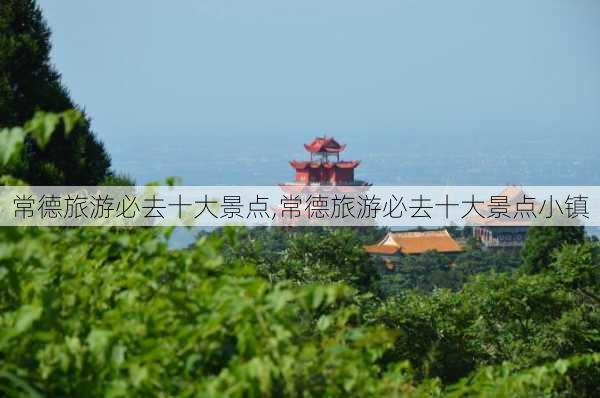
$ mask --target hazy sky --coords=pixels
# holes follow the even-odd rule
[[[53,32],[52,57],[75,101],[85,107],[99,136],[113,146],[126,135],[153,132],[217,132],[225,138],[244,133],[302,135],[301,142],[316,133],[339,135],[368,134],[374,138],[406,134],[441,134],[474,133],[496,137],[505,134],[578,134],[600,133],[600,0],[511,0],[493,1],[471,0],[437,1],[415,0],[303,0],[299,1],[225,0],[71,0],[41,0],[41,6]]]

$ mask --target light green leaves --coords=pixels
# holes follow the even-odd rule
[[[591,288],[594,281],[579,264],[597,264],[589,250],[565,251],[556,263],[575,275],[589,276],[561,281],[552,273],[555,266],[538,275],[484,275],[466,284],[461,292],[438,290],[429,295],[412,292],[383,303],[340,282],[274,282],[241,269],[253,268],[252,258],[222,267],[221,241],[210,235],[188,250],[169,250],[163,229],[142,228],[125,230],[95,228],[45,229],[0,229],[3,275],[0,279],[0,360],[0,379],[3,371],[19,377],[21,381],[0,380],[0,394],[4,393],[2,382],[22,392],[28,385],[47,396],[131,397],[166,396],[272,397],[277,396],[330,397],[413,396],[530,396],[529,391],[559,393],[574,379],[578,385],[570,396],[584,396],[594,387],[598,357],[570,356],[597,346],[597,304],[567,287],[577,280],[576,288]]]
[[[76,123],[80,121],[82,117],[80,112],[71,109],[61,113],[36,112],[34,116],[25,126],[25,132],[31,134],[41,148],[45,147],[49,141],[57,126],[62,121],[63,121],[65,134],[70,134]]]
[[[138,364],[132,364],[129,368],[131,383],[134,387],[138,387],[149,377],[149,373],[147,368]]]
[[[42,312],[42,308],[38,306],[30,305],[25,305],[18,311],[16,320],[15,325],[15,330],[17,334],[21,333],[27,330],[40,316]]]
[[[96,329],[92,329],[87,338],[87,343],[91,352],[96,356],[101,359],[103,358],[107,347],[108,347],[112,333],[108,330]]]
[[[0,130],[0,164],[4,165],[8,164],[21,150],[26,135],[22,128],[16,127],[11,129],[4,129]]]
[[[27,304],[22,306],[13,312],[0,313],[0,354],[5,347],[10,347],[11,341],[15,338],[29,330],[35,321],[39,319],[42,313],[42,308],[36,304]]]
[[[36,112],[33,118],[22,127],[5,128],[0,131],[0,165],[6,165],[21,152],[26,135],[31,135],[35,140],[38,146],[43,149],[46,146],[59,123],[63,122],[65,134],[69,134],[82,118],[81,112],[72,109],[59,113]]]
[[[46,145],[54,131],[59,121],[58,115],[54,114],[45,114],[38,111],[34,116],[25,126],[28,132],[35,138],[37,142],[40,147],[44,147]]]
[[[77,124],[83,119],[83,114],[79,111],[74,109],[70,109],[63,112],[60,116],[64,125],[65,131],[66,134],[70,134]]]

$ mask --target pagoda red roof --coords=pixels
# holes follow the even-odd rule
[[[304,169],[308,167],[313,168],[318,168],[322,167],[327,168],[331,168],[335,167],[343,169],[347,169],[356,168],[361,162],[357,160],[349,161],[328,162],[312,161],[303,161],[291,160],[290,165],[295,169],[300,170]]]
[[[340,144],[332,137],[316,137],[312,142],[308,144],[304,144],[305,149],[309,152],[314,153],[318,152],[337,153],[341,152],[345,149],[346,145],[344,144]]]

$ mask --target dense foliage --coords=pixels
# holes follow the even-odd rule
[[[167,249],[168,230],[138,228],[133,230],[91,228],[61,229],[14,228],[0,230],[0,384],[6,394],[31,394],[35,391],[47,396],[299,396],[387,396],[402,392],[409,395],[451,395],[464,390],[478,396],[494,385],[509,396],[519,391],[567,393],[573,396],[598,394],[600,335],[598,245],[594,243],[565,247],[547,272],[534,275],[485,275],[467,283],[459,293],[438,289],[432,294],[413,292],[380,301],[371,295],[363,295],[342,283],[317,283],[272,282],[258,274],[252,261],[225,262],[221,254],[225,238],[202,238],[190,249],[178,251]],[[237,239],[233,230],[227,240]]]
[[[433,251],[425,253],[419,256],[406,256],[401,258],[397,266],[390,270],[379,267],[383,271],[378,283],[379,292],[385,296],[398,295],[408,289],[417,289],[430,292],[436,289],[443,288],[458,290],[474,275],[490,271],[503,272],[511,272],[518,267],[519,262],[516,256],[500,252],[473,250],[469,250],[458,255],[450,256]]]
[[[459,255],[449,256],[435,252],[427,252],[420,256],[405,256],[399,261],[399,265],[392,269],[387,268],[381,260],[370,256],[362,249],[363,245],[378,241],[386,234],[387,230],[378,228],[274,228],[254,228],[237,230],[236,239],[229,241],[224,248],[226,261],[250,260],[256,264],[260,274],[271,280],[292,280],[297,283],[342,281],[362,291],[370,291],[382,296],[396,295],[408,289],[417,289],[431,291],[437,288],[459,289],[472,275],[493,270],[497,272],[511,272],[517,268],[520,262],[518,257],[501,252],[485,251],[477,249],[469,249]],[[225,237],[222,230],[216,230],[210,234]]]
[[[560,227],[554,226],[533,226],[528,230],[527,239],[521,252],[523,263],[523,271],[530,273],[534,273],[539,272],[549,265],[553,254],[560,249],[563,244],[574,244],[583,242],[585,237],[583,226],[564,226]]]
[[[600,252],[597,244],[587,243],[580,246],[568,246],[561,253],[548,272],[534,275],[499,274],[483,274],[466,283],[459,292],[453,293],[447,290],[437,290],[431,295],[411,291],[403,297],[387,300],[382,307],[375,311],[376,317],[392,328],[402,330],[404,335],[397,345],[397,357],[411,358],[414,364],[421,364],[423,374],[437,376],[446,381],[452,381],[483,365],[497,364],[508,361],[519,366],[525,367],[584,352],[592,353],[600,351],[600,315],[597,297],[600,281]],[[582,284],[577,289],[564,275],[578,275]]]
[[[201,241],[192,249],[184,252],[168,251],[165,233],[155,229],[120,231],[104,229],[76,229],[64,230],[11,229],[2,231],[2,274],[0,294],[0,357],[3,374],[53,396],[130,396],[134,394],[190,395],[210,392],[236,396],[306,392],[313,396],[336,395],[346,390],[367,393],[379,388],[369,381],[382,372],[375,362],[391,343],[391,333],[381,327],[349,326],[359,313],[359,308],[352,304],[352,289],[338,284],[294,289],[284,283],[273,284],[255,276],[253,268],[246,264],[224,266],[216,242]],[[9,383],[11,389],[20,387]]]
[[[456,383],[484,366],[498,366],[504,363],[506,369],[524,369],[545,363],[578,354],[594,355],[600,348],[600,315],[598,311],[600,280],[599,244],[582,239],[578,245],[569,245],[567,241],[554,243],[561,249],[550,252],[543,271],[530,275],[526,272],[513,272],[519,266],[519,257],[493,252],[471,250],[452,258],[433,252],[403,258],[395,270],[386,270],[373,259],[365,258],[356,250],[361,244],[360,234],[348,230],[282,231],[267,230],[242,230],[234,244],[227,246],[230,260],[243,257],[267,270],[264,275],[303,284],[311,280],[330,282],[341,280],[374,294],[371,299],[360,299],[364,321],[377,326],[383,325],[397,333],[394,348],[386,352],[380,363],[391,364],[407,358],[415,369],[414,377],[421,380],[439,379],[445,384]],[[573,395],[598,393],[596,380],[600,375],[598,367],[590,367],[561,388]],[[532,241],[528,241],[527,249],[541,254],[546,246],[544,241],[536,248],[540,234],[537,230]],[[371,277],[368,284],[356,284],[366,267],[372,274],[383,269],[378,278]],[[555,231],[547,230],[553,237]]]
[[[51,45],[49,40],[50,32],[38,8],[33,0],[1,0],[0,5],[0,126],[17,126],[23,124],[32,117],[37,110],[60,112],[76,107],[62,83],[58,72],[51,66],[49,56]],[[41,148],[32,142],[27,142],[26,149],[20,161],[4,169],[14,176],[37,185],[96,185],[110,175],[110,159],[103,146],[97,139],[91,130],[89,120],[85,119],[69,135],[61,134],[54,134],[47,146]]]
[[[360,229],[307,227],[309,228],[254,228],[237,230],[234,239],[226,239],[225,256],[227,262],[244,259],[257,265],[259,274],[272,281],[291,280],[298,284],[317,282],[325,283],[334,282],[344,282],[363,292],[369,290],[378,279],[378,274],[375,267],[376,262],[362,249],[362,244],[383,233],[380,229],[370,228]],[[224,230],[213,231],[211,235],[229,237],[231,233],[223,235]]]

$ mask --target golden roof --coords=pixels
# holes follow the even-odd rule
[[[447,230],[428,231],[394,232],[389,233],[377,244],[364,246],[366,251],[373,254],[386,254],[391,255],[399,252],[403,254],[420,254],[429,251],[437,251],[443,253],[451,253],[464,251],[459,243],[451,237]]]

